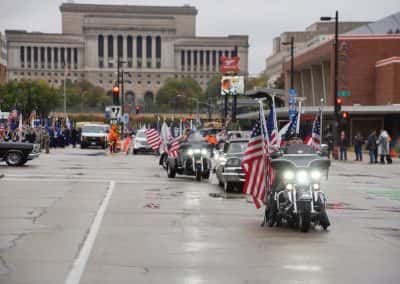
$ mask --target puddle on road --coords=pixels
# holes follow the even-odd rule
[[[226,193],[209,193],[209,196],[213,198],[231,199],[244,199],[245,197],[245,195],[244,194]]]
[[[375,178],[386,179],[386,177],[374,175],[364,174],[350,174],[342,173],[338,173],[337,176],[348,177],[366,177],[371,178],[369,177]]]
[[[345,210],[362,211],[368,211],[370,210],[366,208],[362,208],[352,207],[351,204],[344,202],[328,202],[326,203],[326,207],[327,209],[336,210]]]

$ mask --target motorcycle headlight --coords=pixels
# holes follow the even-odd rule
[[[308,175],[306,171],[300,171],[298,172],[297,173],[296,178],[298,183],[301,184],[306,184],[308,183],[308,179],[309,179]]]
[[[311,178],[314,180],[320,180],[322,175],[320,171],[316,170],[315,170],[311,172]]]
[[[207,155],[208,153],[207,149],[201,149],[201,154],[203,155]]]
[[[286,180],[292,180],[294,177],[294,172],[292,171],[285,171],[283,174],[283,178]]]
[[[199,149],[195,149],[194,152],[196,154],[200,154],[201,152],[201,150]]]
[[[192,156],[194,153],[195,152],[191,149],[190,148],[187,152],[188,155]]]

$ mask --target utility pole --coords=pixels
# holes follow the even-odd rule
[[[334,145],[337,146],[339,141],[339,130],[338,132],[339,125],[338,100],[338,70],[339,64],[338,60],[339,54],[339,12],[337,11],[336,10],[335,17],[320,17],[321,22],[322,21],[330,21],[335,20],[335,32],[334,49],[335,47],[334,54],[334,115],[333,119],[334,123],[333,130],[334,141]]]
[[[291,56],[290,63],[291,67],[290,68],[290,89],[294,89],[294,38],[295,37],[291,36],[290,41],[286,42],[282,42],[282,45],[290,45],[290,58]]]

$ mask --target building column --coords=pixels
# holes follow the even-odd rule
[[[146,36],[142,36],[142,68],[147,68],[147,64],[146,49]]]
[[[216,72],[219,72],[220,64],[219,58],[220,60],[219,55],[219,50],[216,50]]]
[[[106,34],[103,38],[103,45],[104,49],[103,53],[104,51],[103,58],[103,64],[104,68],[108,68],[108,37]]]
[[[40,70],[42,66],[41,57],[41,48],[42,47],[38,46],[38,67]]]
[[[312,102],[312,106],[316,106],[316,102],[315,89],[315,83],[314,76],[313,72],[314,74],[312,67],[310,69],[310,78],[311,86]]]
[[[194,57],[195,53],[194,50],[192,50],[191,55],[191,60],[192,66],[191,71],[195,72],[193,71],[195,70],[195,66],[197,67],[197,65],[195,65],[195,60],[194,61],[195,55]]]
[[[44,65],[45,69],[48,69],[47,58],[47,47],[44,47]]]
[[[132,63],[133,68],[137,69],[137,36],[135,35],[136,36],[132,36],[133,43],[132,44],[133,49],[132,54]]]
[[[152,45],[151,64],[152,68],[156,68],[156,37],[152,36],[151,39]]]
[[[118,35],[113,35],[113,53],[114,69],[117,66],[118,62]]]
[[[122,35],[123,53],[122,55],[123,61],[127,62],[127,37],[126,35]]]
[[[34,48],[35,47],[31,46],[31,55],[30,53],[31,63],[30,61],[31,65],[31,69],[35,68],[34,67],[35,62],[34,61]]]

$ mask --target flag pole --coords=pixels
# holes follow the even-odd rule
[[[322,98],[321,97],[320,113],[321,111],[320,124],[320,150],[321,148],[323,136],[323,113],[324,99]]]
[[[299,97],[297,98],[299,102],[299,104],[298,113],[296,129],[296,134],[299,135],[300,127],[301,118],[302,106],[303,101],[307,100],[306,99],[306,97]]]

